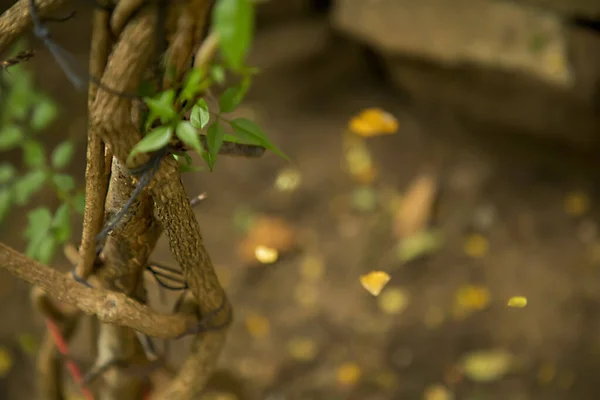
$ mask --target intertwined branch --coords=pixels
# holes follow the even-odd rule
[[[118,96],[113,92],[134,93],[156,59],[159,1],[128,0],[97,2],[101,6],[94,15],[90,65],[90,75],[101,82],[101,87],[89,85],[89,122],[86,179],[86,205],[82,240],[74,275],[91,283],[89,287],[0,244],[0,267],[37,287],[34,297],[39,309],[59,323],[66,337],[71,333],[80,312],[99,318],[97,370],[119,357],[127,364],[143,363],[144,350],[134,332],[156,338],[174,338],[191,333],[197,334],[190,353],[174,380],[152,396],[157,399],[192,399],[199,393],[213,370],[224,342],[232,311],[226,295],[218,280],[211,260],[204,246],[201,231],[182,183],[178,163],[170,157],[162,158],[153,178],[131,205],[126,221],[110,232],[100,255],[102,266],[97,268],[97,236],[107,215],[117,213],[134,194],[136,181],[127,171],[143,168],[151,160],[147,154],[139,154],[127,165],[127,157],[140,138],[137,103],[129,97]],[[164,29],[169,41],[164,57],[168,66],[176,72],[163,80],[164,86],[180,80],[192,66],[193,56],[201,46],[212,0],[179,0],[165,2]],[[170,315],[157,313],[147,306],[142,276],[157,239],[164,230],[168,238],[171,250],[181,269],[190,292],[179,312]],[[21,0],[0,17],[0,53],[32,26],[27,0]],[[142,398],[143,380],[135,382],[114,370],[105,375],[107,383],[103,398],[119,399]],[[47,394],[48,398],[62,398],[56,364],[56,352],[50,343],[45,345],[39,370],[47,374],[45,387],[54,386],[54,394]],[[37,0],[36,5],[39,16],[46,15],[63,4],[66,0]],[[214,36],[206,45],[214,49]],[[60,308],[53,301],[70,307]],[[202,58],[208,53],[200,51]]]

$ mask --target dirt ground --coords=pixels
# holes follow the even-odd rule
[[[598,162],[586,155],[511,132],[469,124],[449,110],[409,103],[393,90],[355,47],[335,41],[313,55],[278,65],[258,78],[241,112],[252,115],[291,159],[290,163],[270,154],[259,160],[220,158],[215,172],[186,175],[185,180],[190,196],[205,191],[209,197],[196,211],[209,250],[235,307],[235,318],[213,387],[245,399],[292,400],[296,399],[357,400],[411,399],[522,400],[596,399],[600,394],[596,375],[600,365],[600,285],[600,240],[597,234]],[[424,169],[437,175],[440,197],[433,216],[434,226],[443,233],[442,247],[423,258],[406,263],[398,261],[387,200],[391,192],[401,194]],[[0,281],[0,346],[12,352],[12,369],[0,379],[0,399],[34,399],[34,359],[18,344],[24,334],[40,335],[44,326],[29,304],[29,287],[3,272]],[[352,116],[367,107],[381,107],[399,119],[399,132],[367,141],[380,175],[370,186],[377,197],[371,210],[359,212],[351,206],[358,186],[343,169],[343,135]],[[235,252],[243,236],[238,226],[244,212],[283,218],[299,236],[299,250],[270,266],[247,266]],[[66,135],[81,136],[79,162],[72,170],[83,183],[85,95],[73,92],[47,52],[41,49],[33,64],[42,86],[59,100],[65,115],[48,134],[48,143],[55,143]],[[392,278],[385,289],[403,293],[403,307],[390,313],[360,285],[359,276],[375,269],[389,272]],[[456,295],[469,284],[490,299],[471,313],[457,312]],[[25,217],[19,210],[1,227],[0,240],[24,250],[20,236]],[[301,173],[301,184],[290,194],[274,190],[275,179],[283,168],[293,168]],[[473,378],[462,359],[475,351],[484,351],[481,369],[493,375],[487,383]],[[84,61],[87,34],[73,38],[65,27],[56,27],[56,36]],[[175,265],[163,237],[151,259]],[[509,308],[506,301],[513,296],[525,296],[529,302],[525,308]],[[174,362],[186,354],[186,339],[172,347]],[[74,349],[85,359],[86,339],[80,336]],[[501,350],[510,355],[510,366],[491,356]],[[564,208],[570,197],[584,206]],[[62,256],[55,261],[56,268],[68,268]],[[478,238],[479,251],[471,249],[474,237]],[[311,259],[322,268],[308,268]]]

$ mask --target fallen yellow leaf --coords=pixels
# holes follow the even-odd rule
[[[253,222],[247,234],[238,247],[238,253],[241,259],[246,263],[251,265],[255,265],[257,260],[257,248],[260,257],[264,256],[267,262],[275,256],[272,250],[276,250],[278,254],[283,254],[293,250],[297,242],[297,236],[296,232],[290,224],[285,220],[281,218],[263,216],[253,217]]]
[[[439,231],[424,230],[400,240],[396,248],[397,256],[401,262],[406,263],[429,254],[433,253],[441,248],[443,244],[443,237]]]
[[[435,384],[430,386],[425,390],[424,395],[424,400],[454,400],[454,395],[448,388],[441,384]]]
[[[458,310],[471,311],[475,310],[479,311],[483,310],[489,306],[491,295],[489,289],[483,286],[467,285],[459,288],[455,296],[455,304]]]
[[[496,350],[478,351],[474,352],[467,355],[462,359],[461,366],[465,376],[474,381],[479,382],[489,382],[497,380],[505,376],[509,371],[515,360],[513,355],[503,350]]]
[[[527,305],[528,301],[526,297],[522,296],[514,296],[509,299],[508,304],[509,307],[522,308],[523,308]]]
[[[317,345],[312,339],[299,337],[291,339],[288,343],[288,351],[293,358],[300,361],[311,361],[316,357],[317,353]]]
[[[255,256],[258,261],[262,264],[271,264],[277,261],[279,255],[277,250],[275,249],[260,245],[255,248]]]
[[[572,192],[567,195],[565,199],[565,212],[569,215],[576,217],[584,215],[588,211],[590,202],[588,197],[585,193],[581,192]]]
[[[408,293],[404,290],[399,288],[389,288],[381,294],[378,298],[378,303],[379,307],[384,313],[389,314],[400,314],[408,307],[410,300]]]
[[[5,347],[0,347],[0,377],[4,377],[9,373],[13,366],[13,362],[14,362],[12,353]]]
[[[292,192],[296,190],[300,184],[302,179],[301,173],[296,169],[290,168],[286,168],[279,173],[276,179],[275,184],[276,189],[282,192]]]
[[[314,308],[318,302],[319,294],[318,290],[314,284],[305,283],[301,283],[296,286],[294,294],[295,296],[295,300],[302,306],[309,309]]]
[[[352,119],[349,124],[349,127],[352,132],[363,137],[371,137],[396,133],[398,129],[398,121],[393,115],[379,108],[369,108],[364,110]]]
[[[348,362],[343,364],[338,367],[336,375],[337,377],[337,382],[341,385],[346,386],[350,386],[356,384],[360,378],[362,373],[360,368],[357,364],[352,362]]]
[[[245,318],[245,322],[246,328],[250,335],[256,338],[262,338],[268,335],[270,331],[270,323],[268,319],[264,316],[255,313],[251,313]]]
[[[373,271],[366,274],[360,276],[360,283],[368,292],[374,296],[378,296],[382,290],[391,278],[389,274],[384,271]]]
[[[473,234],[468,237],[464,245],[464,250],[467,255],[473,258],[482,258],[488,253],[489,249],[489,244],[487,238],[479,234]]]
[[[396,212],[394,219],[394,230],[397,237],[403,239],[416,234],[426,228],[431,216],[432,208],[436,198],[437,192],[437,179],[433,174],[427,173],[422,173],[414,179],[404,194],[400,208]]]

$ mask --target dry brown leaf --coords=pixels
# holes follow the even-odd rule
[[[281,218],[264,216],[260,216],[252,226],[246,236],[240,244],[238,248],[239,255],[243,262],[253,265],[257,264],[257,248],[259,254],[263,254],[265,249],[269,249],[270,252],[276,251],[279,255],[287,253],[294,249],[297,243],[297,236],[296,232],[288,222]]]
[[[433,174],[427,173],[423,173],[415,178],[404,194],[401,206],[396,212],[394,223],[394,230],[397,237],[401,239],[409,237],[423,230],[427,225],[430,219],[437,192],[437,179]]]

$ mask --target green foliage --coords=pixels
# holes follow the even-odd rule
[[[165,147],[175,138],[188,148],[202,156],[211,172],[213,169],[220,149],[225,140],[237,143],[259,145],[287,159],[284,153],[268,139],[263,130],[249,120],[228,120],[223,114],[235,112],[251,86],[252,76],[258,72],[256,68],[244,65],[254,33],[254,24],[255,12],[252,0],[217,0],[212,15],[212,29],[218,38],[222,59],[210,65],[192,69],[183,80],[180,90],[169,89],[157,94],[144,98],[148,111],[143,124],[146,135],[134,147],[128,158],[137,154],[155,151]],[[221,90],[221,94],[218,98],[218,109],[212,111],[204,95],[216,85],[223,85],[228,79],[228,74],[235,77],[236,83]],[[174,155],[182,171],[194,171],[203,169],[192,165],[190,156]],[[206,147],[205,149],[199,135],[206,134]],[[155,126],[156,120],[160,120],[160,127]]]
[[[219,37],[222,53],[229,66],[234,69],[242,67],[254,35],[254,6],[250,0],[218,0],[213,10],[212,20],[214,29],[217,33]]]
[[[64,141],[57,146],[54,150],[52,154],[51,159],[52,167],[57,170],[60,170],[64,168],[68,165],[72,158],[74,147],[73,143],[69,141]]]
[[[192,107],[190,121],[193,127],[200,129],[204,129],[204,128],[208,123],[210,119],[210,114],[208,105],[204,99],[201,99]]]
[[[0,123],[0,151],[20,149],[25,171],[19,171],[10,163],[0,163],[0,224],[4,220],[14,206],[26,206],[35,194],[45,189],[53,189],[61,202],[54,213],[47,207],[34,208],[27,215],[28,223],[23,235],[28,241],[26,254],[43,263],[49,263],[60,246],[71,238],[71,218],[74,212],[83,214],[85,199],[83,193],[77,191],[73,176],[61,172],[73,158],[74,144],[71,140],[66,140],[56,145],[49,158],[43,144],[37,137],[37,133],[48,128],[58,115],[58,107],[51,99],[38,91],[33,84],[31,77],[21,66],[11,68],[10,74],[3,75],[5,86],[2,91],[2,111]]]

